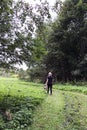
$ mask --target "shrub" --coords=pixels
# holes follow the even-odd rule
[[[11,130],[15,129],[18,130],[22,129],[21,130],[28,127],[30,124],[31,126],[32,120],[32,115],[33,111],[38,104],[39,104],[42,99],[41,98],[37,98],[23,97],[17,98],[19,97],[10,97],[12,96],[7,97],[5,96],[0,102],[0,107],[1,105],[0,109],[1,113],[0,114],[0,129],[3,130],[8,130],[6,129],[10,130],[13,129]],[[10,110],[9,113],[10,114],[12,115],[12,120],[8,120],[7,116],[5,115],[5,111],[7,111]]]

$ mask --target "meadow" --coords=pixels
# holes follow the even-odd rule
[[[53,88],[58,89],[63,91],[67,91],[78,92],[85,94],[87,94],[87,83],[84,84],[86,85],[81,85],[83,84],[79,85],[81,84],[77,85],[73,84],[75,85],[73,85],[69,83],[61,84],[59,83],[53,86],[55,87]]]
[[[29,129],[29,126],[32,122],[32,116],[33,111],[36,107],[37,105],[41,103],[41,102],[45,97],[46,94],[44,93],[42,87],[44,86],[41,84],[37,84],[29,82],[22,81],[16,78],[4,78],[0,77],[0,129],[3,130],[16,130]]]
[[[57,84],[53,85],[53,95],[51,96],[46,94],[46,92],[43,88],[43,84],[23,81],[16,78],[4,78],[0,77],[0,129],[3,130],[86,130],[87,128],[87,101],[87,86],[82,86],[72,85],[68,83],[66,84]]]

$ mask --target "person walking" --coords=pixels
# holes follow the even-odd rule
[[[53,79],[52,72],[49,72],[47,78],[46,82],[47,88],[47,94],[48,92],[51,96],[52,94],[52,85]]]

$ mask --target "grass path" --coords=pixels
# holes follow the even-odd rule
[[[34,114],[34,119],[33,123],[31,127],[31,130],[87,130],[87,100],[87,96],[85,95],[73,92],[67,92],[56,90],[54,90],[53,95],[48,95],[41,105],[37,108]]]
[[[48,95],[44,102],[43,102],[41,106],[39,106],[34,114],[35,118],[34,116],[34,122],[32,126],[31,130],[59,130],[57,129],[62,130],[61,122],[62,122],[63,117],[62,110],[64,106],[64,100],[62,94],[63,93],[61,93],[57,90],[58,91],[54,91],[53,94],[54,95]]]

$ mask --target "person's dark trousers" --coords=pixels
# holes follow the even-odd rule
[[[49,90],[51,95],[52,93],[52,84],[48,84],[47,94],[48,92],[49,94]]]

